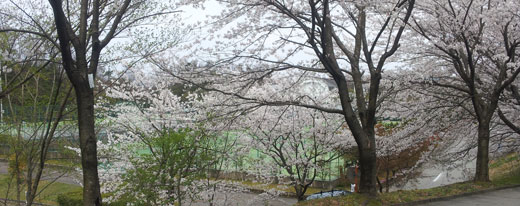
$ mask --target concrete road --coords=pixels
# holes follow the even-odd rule
[[[450,200],[440,201],[433,202],[425,204],[421,204],[421,206],[441,206],[445,205],[454,206],[520,206],[520,187],[514,187],[516,188],[511,188],[494,191],[461,197],[455,198]]]
[[[78,172],[72,171],[67,171],[54,169],[50,169],[46,167],[44,170],[41,180],[53,181],[55,180],[62,183],[69,184],[79,185],[78,181],[76,180],[81,180],[80,175],[81,174],[75,174]],[[8,172],[8,163],[4,161],[0,161],[0,174],[7,174]]]

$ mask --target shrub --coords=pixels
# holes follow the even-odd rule
[[[57,200],[58,205],[61,206],[74,206],[83,205],[83,201],[82,197],[84,193],[80,190],[81,191],[76,191],[65,193],[58,195]],[[128,205],[125,203],[132,202],[127,199],[123,198],[115,202],[106,205],[109,206],[124,206]],[[104,193],[102,196],[106,196]]]
[[[82,200],[83,192],[81,191],[73,191],[75,192],[70,192],[61,194],[57,196],[57,202],[59,206],[74,206],[83,205],[83,198]]]

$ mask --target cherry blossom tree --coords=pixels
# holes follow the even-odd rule
[[[346,136],[350,135],[340,115],[323,112],[313,109],[304,109],[294,106],[269,106],[253,100],[249,101],[217,92],[203,91],[204,85],[185,86],[185,88],[199,88],[200,91],[189,89],[174,95],[177,90],[171,86],[183,81],[169,75],[165,75],[164,71],[172,72],[176,71],[183,72],[185,68],[154,71],[155,75],[146,75],[133,72],[132,83],[124,83],[109,89],[107,95],[111,98],[119,99],[125,102],[116,106],[111,105],[105,110],[109,113],[114,113],[115,117],[108,117],[107,122],[111,129],[128,131],[120,134],[114,133],[108,144],[99,144],[108,160],[115,157],[124,159],[133,155],[127,153],[132,149],[118,149],[122,143],[131,147],[138,142],[146,142],[148,138],[143,138],[165,128],[192,127],[202,120],[206,131],[213,131],[218,137],[219,142],[235,142],[212,150],[221,151],[215,156],[221,156],[228,161],[214,163],[229,164],[218,169],[224,169],[234,162],[244,161],[240,157],[247,156],[253,148],[267,158],[263,159],[249,160],[251,166],[240,170],[253,174],[259,179],[288,178],[301,201],[307,189],[324,167],[333,160],[338,158],[343,150],[351,143]],[[290,76],[285,76],[268,78],[253,84],[248,92],[256,93],[258,98],[270,99],[272,92],[260,92],[267,90],[285,91],[279,97],[296,98],[303,98],[302,102],[320,101],[325,105],[333,105],[327,101],[337,103],[334,93],[336,89],[326,87],[319,91],[308,91],[317,89],[308,85],[314,81],[296,81]],[[113,172],[107,172],[103,179],[107,180],[107,192],[111,191],[121,182],[118,178],[113,178]],[[237,81],[238,85],[230,84],[221,85],[231,89],[243,86]],[[222,189],[228,182],[212,182]],[[222,136],[225,134],[234,134],[232,138]],[[133,164],[126,164],[125,168],[130,169]],[[133,162],[131,158],[120,162]],[[321,79],[311,79],[320,83]],[[210,191],[201,190],[205,193]]]
[[[314,181],[320,172],[335,159],[341,157],[341,152],[348,148],[351,142],[347,141],[348,132],[345,128],[342,121],[341,116],[318,111],[311,109],[299,108],[295,106],[276,107],[264,106],[241,116],[237,126],[242,129],[248,138],[240,142],[247,148],[256,150],[265,157],[253,162],[252,169],[257,174],[265,174],[278,179],[289,178],[289,185],[295,188],[297,200],[304,200],[305,194],[308,188]]]
[[[365,193],[376,194],[376,154],[374,126],[376,122],[376,111],[382,101],[379,97],[379,87],[382,73],[390,58],[398,49],[400,40],[411,14],[415,1],[330,1],[264,1],[258,0],[241,2],[231,1],[218,1],[222,7],[222,12],[209,22],[216,25],[209,33],[208,39],[197,41],[202,42],[213,39],[219,39],[209,47],[197,50],[197,54],[216,54],[216,65],[234,63],[250,65],[248,73],[257,73],[256,80],[274,73],[292,70],[299,70],[317,74],[332,79],[338,92],[340,107],[327,108],[320,105],[278,101],[270,102],[279,105],[289,104],[318,109],[328,112],[342,114],[358,146],[361,173],[360,192]],[[193,1],[198,5],[203,5],[203,1]],[[265,100],[264,105],[271,101]]]
[[[477,181],[489,181],[489,146],[491,121],[496,112],[501,93],[517,78],[520,71],[520,67],[518,63],[516,50],[520,43],[518,32],[520,28],[517,2],[513,1],[447,0],[420,3],[419,10],[414,16],[415,30],[426,40],[418,40],[418,45],[427,55],[439,57],[429,63],[430,70],[444,70],[445,76],[431,76],[434,85],[449,88],[466,95],[472,104],[471,112],[478,123],[478,146],[475,179]]]
[[[107,102],[99,102],[98,106],[105,116],[104,126],[107,130],[108,136],[106,140],[98,142],[100,152],[101,162],[106,166],[101,171],[101,181],[103,185],[102,192],[113,194],[106,200],[110,202],[120,199],[130,199],[135,203],[165,205],[174,203],[180,205],[202,199],[207,202],[218,205],[221,200],[214,197],[219,193],[242,191],[240,186],[230,182],[213,179],[214,169],[220,169],[227,159],[232,159],[231,152],[236,140],[229,140],[219,122],[212,124],[209,119],[207,110],[197,108],[206,104],[201,102],[201,94],[195,90],[184,87],[176,88],[178,81],[173,79],[169,76],[151,71],[132,71],[125,77],[129,79],[122,80],[107,90]]]

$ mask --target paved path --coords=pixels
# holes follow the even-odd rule
[[[483,193],[477,194],[461,197],[455,198],[450,200],[438,201],[425,204],[421,204],[421,206],[441,206],[445,205],[454,206],[520,206],[520,187],[514,187],[516,188],[511,188],[499,190]]]

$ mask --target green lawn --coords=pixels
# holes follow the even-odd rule
[[[519,154],[511,154],[490,163],[490,174],[491,182],[471,182],[473,181],[459,183],[428,189],[401,191],[380,194],[375,198],[366,197],[366,196],[358,194],[354,194],[346,196],[320,199],[318,200],[304,201],[296,205],[301,206],[321,206],[358,205],[371,205],[375,206],[382,205],[390,205],[440,197],[445,197],[482,190],[520,184],[520,165]]]
[[[73,191],[81,191],[81,187],[74,185],[54,182],[45,189],[40,194],[35,201],[37,202],[54,205],[57,205],[56,199],[59,194],[67,193]],[[15,180],[7,175],[0,175],[0,198],[6,198],[16,200],[15,187]],[[50,183],[47,181],[41,181],[39,189],[40,189],[48,185]],[[21,200],[24,201],[25,199],[25,188],[24,188],[21,195]],[[9,196],[6,195],[9,188]],[[11,184],[10,189],[9,186],[9,181]]]

